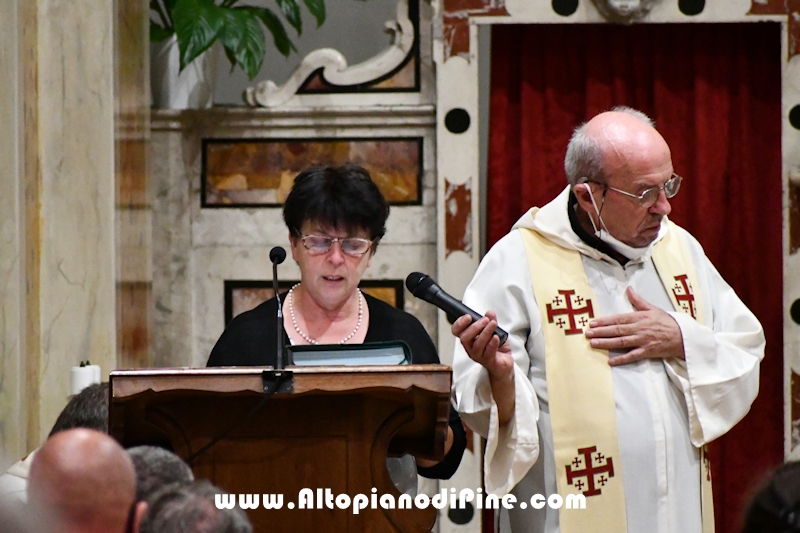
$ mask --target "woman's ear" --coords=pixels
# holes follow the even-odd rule
[[[295,236],[290,229],[288,235],[289,240],[292,258],[296,263],[297,259],[296,254],[297,250],[297,246],[299,241],[299,238]]]

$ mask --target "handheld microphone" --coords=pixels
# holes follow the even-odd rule
[[[273,271],[273,290],[277,300],[276,333],[277,344],[276,349],[276,370],[284,370],[284,336],[283,323],[282,304],[278,288],[278,281],[277,266],[285,260],[286,256],[286,252],[283,247],[277,246],[271,249],[269,256],[272,263]]]
[[[466,314],[471,316],[474,322],[484,317],[448,294],[437,285],[432,278],[419,272],[413,272],[406,277],[406,286],[413,295],[430,303],[441,309],[451,316],[455,317],[459,317]],[[497,327],[494,334],[500,338],[500,347],[504,344],[509,334],[501,328]]]

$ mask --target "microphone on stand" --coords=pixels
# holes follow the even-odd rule
[[[412,272],[406,279],[406,286],[415,297],[422,299],[436,306],[452,317],[457,318],[464,315],[470,315],[473,319],[473,323],[483,317],[483,316],[465,305],[460,301],[454,298],[439,287],[432,278],[419,272]],[[509,334],[498,326],[494,332],[500,339],[500,347],[504,344]]]
[[[284,336],[283,323],[282,304],[278,288],[278,281],[277,266],[285,260],[286,256],[286,252],[283,247],[277,246],[271,249],[269,256],[272,263],[273,271],[273,287],[274,293],[277,299],[276,334],[277,343],[276,350],[276,370],[284,370]]]

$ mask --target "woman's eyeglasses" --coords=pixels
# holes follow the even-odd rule
[[[313,255],[321,255],[329,252],[334,242],[338,242],[343,253],[353,256],[362,256],[370,250],[373,241],[367,239],[357,238],[336,238],[320,235],[304,235],[300,237],[305,248]]]

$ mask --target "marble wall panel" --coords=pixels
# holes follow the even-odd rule
[[[190,366],[192,358],[192,284],[190,275],[191,261],[191,207],[190,180],[183,157],[181,132],[173,131],[156,131],[152,133],[150,157],[153,205],[153,295],[154,301],[153,338],[154,366]]]
[[[315,166],[337,166],[350,162],[364,166],[390,204],[415,204],[421,201],[421,176],[422,138],[364,139],[238,139],[203,139],[202,202],[204,207],[247,207],[274,206],[282,204],[291,189],[294,177],[305,169]]]
[[[151,332],[151,318],[150,313],[152,292],[150,282],[130,282],[120,281],[117,285],[118,321],[119,327],[117,332],[119,349],[118,358],[118,368],[145,368],[153,366],[150,360]]]

